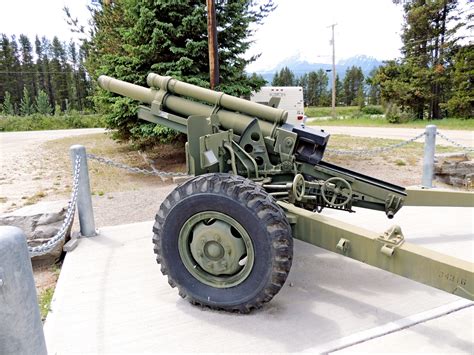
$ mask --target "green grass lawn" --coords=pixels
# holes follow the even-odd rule
[[[305,107],[305,115],[309,117],[328,117],[332,115],[332,107]],[[336,107],[336,116],[350,116],[356,114],[360,112],[359,106],[342,106],[340,107]]]
[[[446,129],[469,130],[474,130],[474,119],[465,119],[447,118],[439,120],[415,120],[404,123],[389,123],[383,116],[377,115],[370,115],[362,114],[357,106],[352,106],[348,107],[336,107],[337,119],[308,120],[307,125],[330,126],[349,126],[372,127],[408,128],[423,128],[430,124],[434,124],[439,128]],[[318,118],[331,116],[331,107],[309,107],[304,111],[308,118]]]
[[[88,114],[72,113],[70,114],[55,116],[48,116],[37,114],[29,116],[0,116],[0,131],[25,131],[48,130],[82,128],[86,128],[105,127],[103,116],[95,114]]]

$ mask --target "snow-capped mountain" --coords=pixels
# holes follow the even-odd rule
[[[256,72],[263,76],[265,80],[270,83],[275,73],[286,66],[294,73],[297,78],[307,73],[313,71],[317,71],[321,69],[330,71],[332,68],[332,64],[322,63],[311,63],[302,59],[297,56],[292,56],[280,62],[272,69]],[[347,69],[353,66],[361,67],[365,76],[369,75],[371,70],[383,64],[383,62],[378,60],[375,58],[363,55],[358,55],[356,56],[339,60],[336,65],[336,71],[342,81],[343,78]]]

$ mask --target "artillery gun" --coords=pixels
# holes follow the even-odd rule
[[[173,190],[162,203],[156,216],[153,241],[157,260],[172,287],[178,286],[180,295],[192,303],[216,309],[246,313],[272,299],[282,287],[290,271],[293,255],[293,237],[467,298],[474,299],[472,264],[405,243],[400,228],[395,226],[381,236],[318,214],[325,208],[354,212],[353,206],[381,211],[390,219],[405,205],[452,206],[474,206],[473,194],[428,190],[408,189],[325,162],[322,158],[330,136],[323,130],[286,124],[287,112],[276,107],[267,106],[182,82],[172,78],[150,73],[147,78],[150,89],[105,76],[98,77],[99,87],[150,105],[138,107],[138,118],[169,127],[187,135],[186,160],[188,173],[195,176]],[[422,270],[413,271],[413,263],[421,264]]]

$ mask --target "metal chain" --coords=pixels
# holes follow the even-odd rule
[[[407,145],[417,140],[425,135],[425,132],[424,132],[412,138],[402,142],[389,146],[370,149],[350,150],[328,149],[324,150],[327,152],[338,155],[363,155],[361,156],[375,155],[384,152],[390,151]]]
[[[118,168],[126,170],[132,173],[139,173],[156,176],[163,177],[177,177],[190,176],[186,173],[172,172],[168,172],[157,170],[158,169],[152,170],[148,170],[135,167],[132,167],[122,163],[113,161],[113,160],[92,154],[86,154],[89,159],[95,160],[106,165],[112,166]]]
[[[55,248],[59,242],[61,242],[65,237],[69,228],[72,223],[75,211],[76,204],[78,192],[79,179],[79,175],[81,163],[81,157],[78,155],[75,160],[73,176],[73,187],[70,200],[68,204],[66,215],[60,228],[56,235],[47,242],[38,246],[32,247],[28,246],[28,250],[30,254],[30,257],[45,255]]]
[[[448,142],[459,148],[463,149],[465,151],[469,152],[473,152],[474,150],[474,148],[469,148],[460,144],[449,138],[443,134],[438,131],[437,130],[437,135],[439,136]]]

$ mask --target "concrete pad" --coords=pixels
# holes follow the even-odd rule
[[[52,308],[44,327],[49,353],[132,353],[163,352],[325,352],[343,348],[352,352],[350,336],[366,333],[381,334],[373,331],[405,319],[421,319],[439,309],[452,310],[471,303],[458,297],[366,265],[296,240],[294,263],[288,280],[281,292],[261,310],[245,315],[232,314],[200,309],[179,298],[176,289],[171,289],[155,261],[151,241],[152,221],[130,225],[102,228],[100,236],[81,240],[77,249],[67,255],[53,299]],[[444,341],[450,343],[456,352],[468,352],[469,338],[465,332],[472,331],[472,316],[455,312],[451,318],[440,317],[441,326],[436,319],[408,329],[412,341],[398,350],[412,352],[433,343],[433,337],[444,334]],[[444,218],[442,223],[431,225],[430,238],[448,235],[456,222],[453,218]],[[375,352],[386,351],[383,338],[379,344],[376,339],[370,349]],[[448,329],[455,329],[457,322],[461,322],[466,330],[461,335]],[[465,235],[471,233],[465,227],[458,232]],[[425,246],[438,245],[435,239]],[[444,240],[441,244],[449,247],[451,243]],[[463,341],[457,346],[457,336]],[[360,213],[361,222],[367,217]],[[393,333],[404,337],[402,332]]]
[[[336,354],[353,353],[379,353],[382,348],[384,353],[416,352],[419,353],[437,353],[450,354],[459,353],[474,354],[474,335],[473,331],[474,313],[474,307],[470,306],[461,310],[421,323],[400,331],[391,333],[335,352]]]

